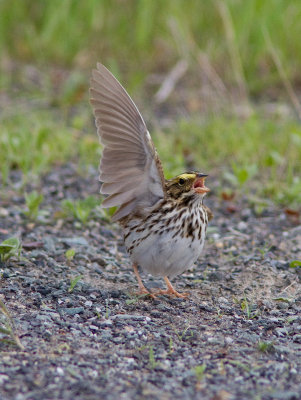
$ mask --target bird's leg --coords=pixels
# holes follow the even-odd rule
[[[167,289],[165,290],[160,290],[154,294],[164,294],[174,296],[180,298],[187,298],[189,295],[189,293],[182,293],[182,294],[176,291],[176,290],[172,285],[167,276],[165,276],[164,279],[167,286]]]
[[[153,298],[155,298],[155,295],[154,295],[146,289],[146,288],[143,283],[138,270],[137,264],[133,264],[133,269],[135,274],[138,281],[139,289],[138,295],[144,294],[148,295]]]

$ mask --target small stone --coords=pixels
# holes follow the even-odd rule
[[[252,212],[250,208],[245,208],[243,209],[242,209],[241,213],[241,217],[246,220],[250,218],[252,216]]]
[[[213,272],[208,274],[207,279],[212,282],[214,282],[221,281],[223,278],[224,277],[222,273],[218,272]]]
[[[7,217],[9,215],[9,211],[7,209],[0,207],[0,217]]]
[[[246,222],[242,221],[240,221],[237,226],[237,229],[240,231],[246,231],[248,228],[248,224]]]
[[[289,391],[278,391],[273,393],[273,399],[278,400],[299,400],[300,398],[299,394],[297,392]]]
[[[51,293],[51,291],[52,289],[48,287],[39,286],[36,290],[41,294],[45,296],[46,295],[50,293]]]
[[[295,343],[301,343],[301,334],[296,334],[298,335],[294,335],[293,338],[292,338]]]
[[[117,314],[111,317],[114,319],[129,320],[135,320],[139,321],[141,320],[145,320],[147,317],[140,315],[123,314]]]
[[[38,314],[36,315],[36,319],[37,319],[41,321],[50,321],[48,322],[52,321],[52,319],[50,315]]]
[[[99,331],[99,327],[98,327],[94,325],[89,325],[89,329],[97,331],[98,329]]]
[[[160,318],[162,314],[158,311],[157,311],[153,310],[155,311],[150,312],[150,315],[155,318]]]
[[[84,308],[82,307],[72,307],[74,308],[70,307],[72,308],[61,308],[61,311],[67,314],[72,316],[78,314],[82,313],[84,312]]]
[[[18,393],[15,398],[15,400],[23,400],[27,398],[29,398],[21,393]]]
[[[101,328],[102,327],[109,326],[113,325],[113,321],[109,319],[107,319],[103,321],[100,323]]]
[[[225,342],[225,344],[229,345],[233,343],[234,341],[231,337],[227,336],[226,336],[224,340]]]
[[[117,299],[115,298],[120,298],[123,294],[123,292],[118,290],[113,290],[110,294],[112,298]]]
[[[60,238],[59,241],[70,246],[71,247],[75,245],[86,246],[88,246],[88,244],[87,240],[83,237],[73,237],[71,238]]]
[[[212,337],[208,337],[207,339],[208,343],[213,344],[220,344],[220,340],[216,339],[218,338]]]
[[[44,239],[44,246],[43,246],[45,250],[46,250],[48,254],[54,254],[56,251],[56,245],[55,241],[52,237],[48,236],[47,235]]]
[[[280,302],[278,303],[277,304],[277,308],[283,310],[288,309],[290,305],[286,302]]]
[[[219,304],[220,303],[228,304],[229,302],[229,300],[224,297],[219,297],[218,300]]]
[[[100,266],[106,266],[107,262],[104,258],[99,255],[95,255],[94,257],[93,255],[92,261],[96,263]]]
[[[101,338],[104,340],[110,340],[112,339],[112,335],[109,331],[105,331],[101,334]]]
[[[116,344],[120,344],[124,342],[124,338],[122,337],[115,337],[111,340]]]
[[[6,375],[2,374],[0,374],[0,385],[2,385],[6,382],[4,381],[8,381],[9,379],[10,378]]]

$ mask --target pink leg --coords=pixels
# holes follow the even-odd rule
[[[180,298],[187,298],[189,295],[189,293],[182,293],[182,294],[176,291],[176,290],[172,285],[167,276],[165,276],[164,279],[167,286],[167,289],[163,290],[160,290],[154,294],[165,294],[170,296],[174,296]]]
[[[146,294],[153,298],[156,298],[156,296],[152,294],[152,293],[147,290],[143,283],[138,270],[137,264],[133,264],[133,269],[135,274],[138,281],[139,288],[139,292],[137,292],[138,295],[145,294]]]

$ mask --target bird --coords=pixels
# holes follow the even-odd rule
[[[190,293],[180,293],[171,284],[170,279],[190,268],[201,254],[204,244],[208,222],[213,215],[210,209],[203,204],[204,196],[211,190],[204,185],[207,174],[194,171],[185,172],[171,179],[165,179],[161,162],[145,123],[137,107],[125,89],[107,68],[102,63],[97,63],[97,68],[92,71],[90,94],[90,99],[95,119],[95,123],[102,148],[102,154],[99,167],[100,173],[99,180],[102,182],[100,192],[107,196],[102,203],[103,208],[119,207],[112,218],[113,222],[118,222],[123,230],[125,247],[132,263],[139,287],[137,294],[148,295],[154,298],[161,294],[185,299]],[[154,276],[163,277],[167,288],[152,292],[146,288],[141,278],[138,267]]]

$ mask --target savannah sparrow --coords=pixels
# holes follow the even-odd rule
[[[186,293],[180,294],[173,287],[168,279],[190,268],[202,252],[208,221],[212,215],[208,207],[203,205],[203,198],[209,190],[204,183],[207,174],[192,171],[183,173],[169,180],[164,179],[162,165],[142,117],[136,106],[126,91],[110,72],[101,64],[97,64],[97,69],[92,72],[90,95],[98,132],[103,149],[100,166],[101,193],[109,195],[102,203],[103,207],[120,206],[113,217],[113,221],[119,221],[124,231],[125,246],[132,261],[134,270],[140,289],[139,293],[148,294],[153,297],[157,294],[166,294],[178,297],[187,297]],[[144,286],[138,271],[138,266],[155,276],[163,276],[168,289],[150,293]]]

